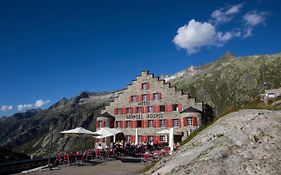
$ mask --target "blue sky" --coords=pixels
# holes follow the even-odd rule
[[[68,98],[76,95],[83,91],[110,91],[124,88],[143,70],[149,70],[157,75],[164,74],[171,74],[184,69],[190,65],[201,65],[212,61],[220,56],[226,51],[232,51],[236,56],[263,54],[280,52],[281,26],[280,2],[276,1],[212,1],[207,5],[205,0],[191,1],[122,1],[104,1],[100,2],[90,1],[28,1],[0,1],[0,76],[1,80],[0,91],[0,116],[7,115],[30,108],[45,108],[64,97]]]

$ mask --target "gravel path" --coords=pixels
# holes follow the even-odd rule
[[[92,166],[91,165],[87,166],[65,166],[67,165],[60,166],[60,170],[46,171],[41,171],[29,173],[26,174],[29,175],[137,175],[144,167],[144,165],[139,163],[122,163],[122,162],[118,160],[113,160],[115,161],[111,161],[99,164]]]

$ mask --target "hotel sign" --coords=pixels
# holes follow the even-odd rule
[[[164,114],[162,113],[153,113],[151,114],[139,114],[133,115],[135,114],[126,115],[125,118],[127,120],[136,120],[151,119],[160,119],[164,118]]]

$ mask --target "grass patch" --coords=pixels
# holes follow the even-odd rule
[[[158,159],[157,161],[153,161],[146,165],[139,173],[145,173],[146,172],[156,165],[159,161]]]

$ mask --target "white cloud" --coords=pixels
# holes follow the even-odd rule
[[[24,111],[34,108],[39,108],[49,103],[50,101],[51,100],[47,100],[45,101],[41,99],[37,100],[36,101],[34,104],[21,104],[17,106],[17,110],[20,111]]]
[[[9,105],[4,105],[0,107],[0,111],[7,112],[5,111],[9,111],[13,109],[13,106]]]
[[[231,21],[235,14],[239,13],[240,11],[243,6],[243,4],[235,4],[237,5],[228,6],[218,9],[212,12],[211,17],[213,18],[211,18],[210,22],[216,24],[216,25],[218,24],[225,23]]]
[[[195,21],[193,18],[192,20],[190,20],[188,24],[181,27],[177,30],[177,34],[174,38],[173,41],[175,45],[176,45],[180,48],[186,49],[189,55],[190,55],[199,51],[201,47],[214,46],[218,46],[216,47],[222,46],[231,39],[240,35],[238,32],[219,32],[217,31],[215,26],[207,22],[203,22],[203,23]]]
[[[45,101],[41,99],[40,99],[36,101],[34,105],[36,108],[39,108],[46,104],[47,104],[51,101],[49,100],[47,100]]]
[[[246,25],[252,26],[256,26],[265,22],[266,12],[257,12],[255,9],[254,11],[248,12],[248,13],[244,15],[243,19]]]
[[[258,12],[255,10],[253,11],[251,11],[247,13],[243,16],[243,21],[245,24],[244,32],[244,36],[243,36],[244,38],[248,37],[252,35],[252,32],[254,28],[255,27],[261,24],[264,24],[265,22],[266,17],[267,13],[265,12]]]

